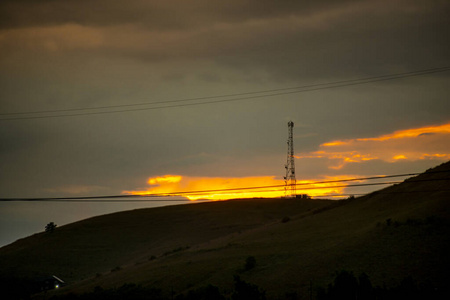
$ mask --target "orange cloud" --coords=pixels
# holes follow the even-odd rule
[[[418,137],[423,135],[440,134],[450,134],[450,123],[445,125],[423,127],[404,130],[396,131],[391,134],[383,135],[378,137],[368,138],[363,138],[343,140],[332,141],[332,142],[322,144],[321,146],[327,147],[347,145],[357,142],[378,141],[383,141],[395,139],[409,138],[413,138]]]
[[[397,131],[392,133],[375,137],[340,140],[322,144],[318,151],[296,155],[296,159],[327,159],[331,161],[329,168],[334,169],[340,169],[349,163],[360,163],[376,159],[391,162],[410,160],[432,159],[445,160],[450,159],[450,123],[445,125],[423,127]],[[192,177],[177,175],[165,175],[148,179],[149,189],[124,191],[123,194],[140,195],[173,195],[184,196],[191,200],[203,199],[218,200],[237,198],[272,197],[281,197],[285,196],[284,181],[273,176],[261,176],[237,178],[229,177]],[[312,197],[327,195],[341,194],[345,188],[343,182],[315,184],[313,180],[297,180],[297,194],[307,194]],[[340,180],[356,177],[347,175],[338,177],[326,177],[325,180]]]
[[[400,154],[395,156],[392,158],[395,160],[407,159],[408,158],[404,155]]]
[[[184,196],[191,200],[205,199],[216,200],[222,200],[236,198],[275,197],[282,197],[285,195],[284,184],[284,180],[276,179],[272,176],[234,178],[226,177],[188,177],[177,175],[166,175],[159,177],[153,177],[148,179],[149,185],[157,185],[151,187],[146,190],[128,191],[124,191],[123,194],[140,195],[175,195]],[[315,184],[312,180],[297,181],[297,194],[307,194],[312,197],[320,195],[337,194],[341,193],[344,188],[342,182],[324,183],[319,183]],[[336,180],[349,178],[352,176],[342,176],[338,177],[329,177],[325,180]]]
[[[431,126],[395,131],[390,134],[383,135],[376,137],[341,140],[332,141],[320,145],[320,150],[298,156],[303,159],[312,158],[326,158],[334,162],[329,168],[336,169],[340,169],[348,163],[358,163],[370,160],[377,159],[392,162],[403,160],[412,160],[431,159],[446,160],[450,159],[450,123],[442,125]]]
[[[149,178],[148,180],[148,184],[153,185],[157,184],[158,185],[164,183],[177,183],[181,181],[182,177],[183,176],[175,175],[166,175],[161,177]]]

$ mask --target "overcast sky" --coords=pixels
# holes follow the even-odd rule
[[[382,81],[309,91],[288,88],[399,74],[450,66],[450,2],[401,0],[332,1],[204,0],[182,1],[133,0],[121,1],[35,1],[2,0],[0,6],[0,198],[114,195],[129,191],[144,191],[170,185],[171,189],[242,186],[282,181],[286,159],[287,121],[293,120],[297,180],[308,180],[420,172],[450,159],[450,130],[449,71]],[[39,231],[58,214],[62,223],[69,219],[67,209],[45,204],[1,203],[0,220],[0,245],[24,234],[22,223],[39,222],[39,228],[31,232]],[[70,221],[90,215],[132,207],[127,205],[113,208],[103,203],[103,208],[77,208],[70,216]],[[167,175],[177,175],[178,182],[157,181]],[[237,98],[241,100],[195,105],[189,104]],[[246,94],[259,91],[275,91],[256,94]],[[216,98],[236,94],[241,96]]]

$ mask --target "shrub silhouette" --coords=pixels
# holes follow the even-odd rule
[[[174,300],[225,300],[225,297],[220,294],[219,288],[210,284],[208,286],[204,287],[194,290],[189,291],[187,295],[186,296],[182,295],[177,296]]]
[[[245,262],[244,269],[246,271],[253,269],[256,265],[256,261],[255,257],[251,256],[247,257]]]
[[[339,272],[336,277],[333,285],[329,287],[329,292],[330,296],[334,299],[356,299],[356,295],[357,291],[358,283],[353,273],[344,270]]]
[[[56,224],[53,223],[55,222],[52,222],[48,223],[45,227],[45,232],[50,233],[54,231],[57,226]]]
[[[366,273],[362,273],[358,278],[358,286],[357,291],[358,299],[365,299],[370,300],[375,299],[373,287],[368,275]]]
[[[375,299],[373,290],[372,285],[368,276],[364,273],[361,274],[358,279],[354,276],[352,272],[342,270],[336,274],[333,284],[328,285],[328,289],[319,289],[317,297],[319,300],[338,299],[355,299],[370,300]]]
[[[283,217],[281,221],[282,223],[286,223],[290,221],[290,217],[286,216],[284,217]]]
[[[391,288],[381,287],[373,287],[367,274],[363,273],[356,279],[352,272],[342,271],[338,272],[332,284],[329,284],[327,289],[320,287],[317,290],[317,299],[320,300],[350,299],[367,300],[373,300],[377,299],[382,300],[407,299],[409,300],[422,299],[448,299],[449,292],[447,289],[443,290],[439,290],[431,285],[425,285],[420,288],[414,280],[409,276],[403,279],[400,284]]]
[[[241,280],[239,276],[234,276],[234,290],[231,299],[234,300],[264,300],[266,299],[265,295],[265,291],[259,289],[259,287]]]

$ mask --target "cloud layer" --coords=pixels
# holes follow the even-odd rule
[[[275,179],[274,176],[256,177],[225,178],[219,177],[186,177],[178,175],[165,175],[160,177],[153,177],[148,179],[148,183],[152,186],[146,190],[138,191],[125,191],[122,193],[132,195],[175,196],[173,195],[183,196],[191,200],[206,199],[215,200],[219,200],[239,198],[251,198],[284,197],[286,194],[284,180]],[[298,195],[306,194],[312,197],[320,196],[323,197],[340,195],[347,184],[342,182],[318,183],[313,180],[296,181]],[[348,179],[345,175],[333,178],[327,178],[327,181],[336,181]]]
[[[411,161],[424,160],[445,161],[450,160],[450,123],[447,124],[407,129],[375,137],[361,138],[331,141],[320,145],[320,150],[295,156],[297,164],[311,164],[307,161],[321,160],[316,165],[325,164],[329,169],[345,171],[348,164],[363,164],[373,160],[394,163],[401,161]],[[149,188],[141,191],[125,191],[124,194],[143,195],[183,195],[192,200],[203,199],[213,199],[217,200],[235,198],[272,197],[281,197],[285,195],[284,180],[277,179],[273,176],[259,177],[234,177],[229,178],[217,177],[187,177],[179,175],[166,175],[158,177],[152,177],[148,179]],[[338,182],[342,180],[358,178],[357,174],[348,174],[332,177],[328,176],[313,180],[299,180],[297,190],[299,194],[307,194],[313,197],[331,197],[337,195],[357,194],[352,187],[346,189],[347,182]],[[321,180],[332,181],[339,181],[329,183],[310,185]],[[253,186],[257,189],[247,189]]]
[[[118,57],[152,63],[174,61],[186,63],[193,60],[210,62],[242,72],[264,72],[272,77],[281,79],[356,76],[442,65],[446,61],[450,43],[445,29],[448,25],[449,4],[442,1],[398,1],[328,1],[306,5],[295,1],[189,1],[168,1],[131,1],[125,5],[122,1],[111,3],[104,1],[2,1],[0,12],[0,52],[4,58],[21,57],[29,51],[35,52],[34,56],[75,55]]]
[[[85,108],[201,97],[281,88],[449,65],[448,3],[441,1],[325,1],[307,4],[294,1],[126,1],[10,1],[0,3],[0,88],[2,113]],[[403,128],[411,128],[448,122],[448,71],[424,77],[381,83],[358,87],[289,95],[236,103],[103,116],[10,122],[0,129],[0,158],[5,171],[2,180],[6,195],[87,191],[100,193],[116,185],[116,192],[138,185],[145,177],[171,173],[197,177],[283,176],[285,125],[288,120],[295,120],[296,152],[305,155],[326,157],[335,168],[357,161],[381,160],[386,163],[413,161],[425,157],[442,160],[447,158],[442,148],[413,150],[399,149],[393,139],[382,154],[376,141],[357,140],[362,136],[377,136]],[[302,161],[300,176],[317,178],[330,171],[329,167],[312,167],[312,162]],[[346,145],[331,147],[325,144],[336,139],[348,141]],[[431,144],[439,135],[421,138]],[[330,163],[316,159],[320,166]],[[23,188],[23,181],[29,183],[28,188]]]
[[[346,164],[353,163],[363,163],[372,160],[379,160],[392,163],[401,160],[413,161],[422,160],[430,160],[435,159],[445,161],[450,159],[450,123],[441,125],[429,126],[396,131],[392,133],[376,137],[349,139],[333,141],[321,144],[318,151],[316,151],[298,156],[299,159],[327,159],[330,168],[335,169],[342,169]]]
[[[0,197],[45,197],[114,195],[126,191],[220,187],[283,183],[288,121],[293,120],[295,153],[302,158],[296,160],[297,181],[389,174],[419,172],[448,159],[448,133],[421,129],[449,123],[449,71],[354,86],[223,103],[98,115],[49,118],[39,111],[90,109],[101,112],[97,107],[119,106],[197,98],[280,89],[450,66],[450,5],[449,1],[391,0],[337,1],[201,0],[186,1],[134,0],[124,1],[50,0],[2,0],[0,6]],[[28,206],[10,204],[0,210],[1,228],[18,228],[23,220],[37,225],[31,233],[42,230],[42,221],[57,216],[71,220],[72,207],[47,205],[39,210],[41,218],[34,218]],[[164,178],[165,173],[182,176],[179,182],[160,181],[146,185],[147,178]],[[4,117],[37,115],[43,118],[4,121]],[[405,133],[417,128],[421,133],[410,137],[396,138],[397,133]],[[96,207],[95,214],[117,209],[105,203],[104,209]],[[128,203],[119,209],[136,208]],[[335,192],[353,192],[354,188],[341,190]],[[81,203],[77,210],[89,210]],[[7,216],[15,216],[16,224]]]

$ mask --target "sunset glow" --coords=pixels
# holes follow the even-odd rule
[[[343,168],[346,164],[353,163],[360,163],[372,160],[380,160],[388,162],[421,160],[430,159],[446,160],[450,159],[450,123],[441,125],[431,126],[395,131],[391,134],[387,134],[376,137],[338,140],[321,144],[318,151],[297,155],[301,159],[327,159],[330,161],[329,168],[337,170]]]
[[[148,184],[153,185],[158,185],[164,183],[177,183],[181,181],[182,177],[178,175],[166,175],[161,177],[149,178],[148,180]]]
[[[379,141],[385,141],[395,139],[411,138],[415,138],[423,135],[442,134],[450,134],[450,123],[442,125],[436,126],[430,126],[396,131],[391,134],[383,135],[378,137],[368,138],[362,138],[346,140],[341,141],[339,140],[327,143],[320,145],[326,147],[347,145],[356,142]]]
[[[401,155],[397,155],[392,158],[395,160],[407,159],[407,157],[405,155],[399,154]]]
[[[165,175],[160,177],[153,177],[148,179],[148,183],[153,186],[146,190],[124,191],[123,194],[138,195],[173,195],[184,196],[191,200],[205,199],[214,200],[221,200],[237,198],[249,198],[262,197],[269,198],[282,197],[285,195],[284,186],[284,180],[276,179],[272,176],[253,177],[233,178],[191,177],[176,175]],[[342,182],[324,183],[312,184],[318,180],[297,180],[297,194],[307,194],[312,197],[317,196],[332,195],[342,193],[344,188]],[[326,181],[338,180],[350,178],[350,176],[341,176],[337,177],[326,177]]]
[[[303,165],[307,160],[320,159],[326,162],[329,169],[341,172],[346,165],[353,163],[362,163],[374,160],[379,160],[391,163],[402,161],[427,160],[450,160],[450,123],[438,126],[430,126],[396,131],[376,137],[360,138],[333,141],[321,144],[318,151],[298,154],[293,157]],[[235,177],[193,177],[177,175],[164,175],[150,178],[147,181],[149,185],[148,189],[123,191],[123,193],[133,195],[183,196],[191,200],[205,199],[214,200],[220,200],[236,198],[281,197],[285,196],[284,179],[277,179],[273,176]],[[316,184],[313,182],[340,180],[358,177],[349,175],[331,176],[323,174],[317,180],[297,180],[297,195],[306,194],[312,197],[325,196],[330,197],[344,193],[345,183],[340,182]]]
[[[387,0],[335,1],[161,1],[155,0],[101,1],[35,1],[0,0],[0,167],[0,247],[42,231],[45,224],[52,221],[60,226],[91,217],[127,210],[186,204],[192,207],[213,200],[256,198],[245,202],[272,202],[261,198],[273,198],[275,202],[288,202],[284,176],[292,180],[295,173],[297,195],[308,195],[314,199],[343,199],[362,196],[403,180],[402,176],[383,179],[383,175],[417,174],[450,160],[450,55],[450,1]],[[196,286],[176,289],[180,293],[197,287],[196,278],[186,278]],[[347,179],[351,181],[312,185],[311,183]],[[173,242],[174,247],[193,245]],[[119,266],[103,263],[104,268]],[[135,263],[127,259],[124,264]]]

